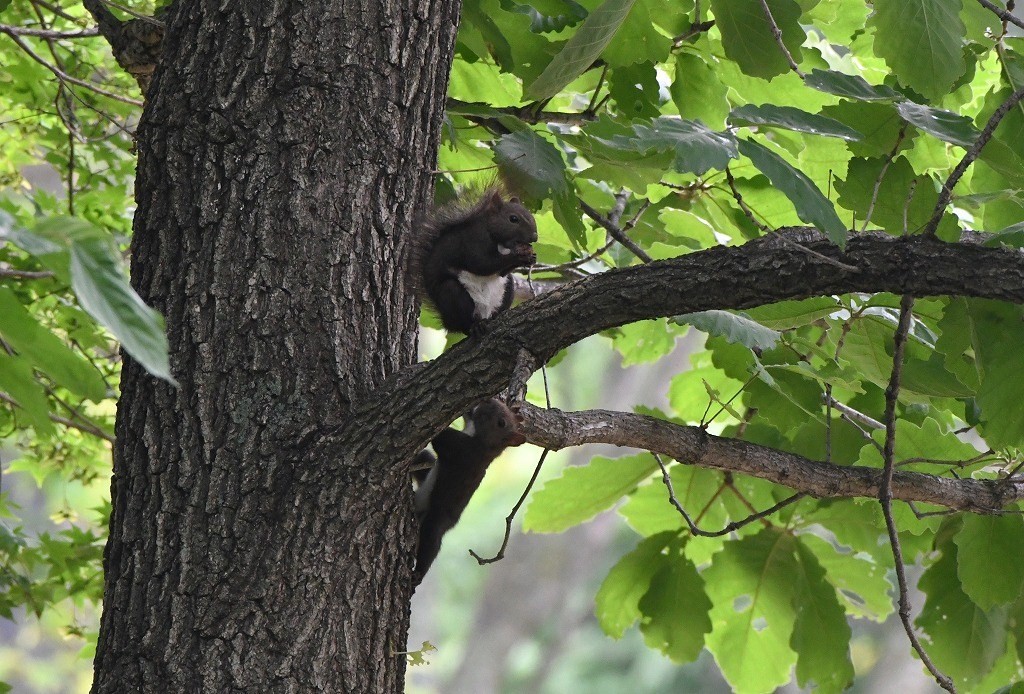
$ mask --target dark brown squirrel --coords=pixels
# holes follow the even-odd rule
[[[446,331],[463,333],[480,332],[484,321],[511,306],[514,294],[514,279],[508,275],[514,268],[531,266],[537,259],[531,244],[538,239],[535,219],[516,197],[505,199],[500,189],[490,188],[472,206],[456,203],[435,208],[415,229],[414,269],[420,291],[436,310]]]
[[[488,399],[479,404],[464,416],[466,425],[463,431],[447,428],[431,441],[437,458],[425,450],[418,453],[413,467],[423,467],[434,461],[429,470],[421,469],[413,473],[419,484],[415,497],[415,509],[420,522],[419,540],[414,574],[415,584],[420,582],[439,552],[444,534],[454,526],[480,484],[488,467],[507,447],[521,445],[526,440],[517,428],[522,418],[497,399]]]

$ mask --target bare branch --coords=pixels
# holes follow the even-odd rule
[[[622,228],[604,216],[584,201],[580,200],[581,209],[590,217],[601,226],[617,241],[624,246],[645,263],[651,263],[653,258],[648,254],[626,235]]]
[[[506,526],[502,543],[497,553],[493,556],[489,558],[484,558],[470,548],[469,553],[480,565],[493,563],[502,559],[510,538],[512,522],[531,490],[541,470],[549,451],[548,449],[544,449],[529,481],[521,496],[505,520]]]
[[[371,422],[375,440],[392,447],[395,460],[408,460],[449,423],[482,398],[491,397],[510,385],[519,349],[526,349],[543,364],[564,348],[601,331],[640,320],[718,309],[742,309],[784,300],[862,292],[888,292],[920,296],[957,295],[1024,303],[1024,254],[1019,249],[986,247],[975,243],[946,243],[924,236],[893,237],[885,234],[853,234],[842,251],[817,231],[805,228],[778,232],[828,258],[858,268],[856,273],[838,270],[833,264],[788,247],[775,234],[737,246],[720,246],[648,264],[611,270],[563,285],[502,313],[490,321],[487,335],[466,339],[433,361],[403,369],[365,397],[351,417],[325,425],[319,437],[327,455],[338,439]],[[979,480],[949,481],[925,476],[922,500],[981,510],[998,508],[1017,498],[1017,482],[997,494]],[[859,472],[825,466],[815,489],[801,488],[815,494],[877,497],[877,470]],[[672,454],[646,442],[636,447]],[[773,473],[783,485],[789,477],[784,470]],[[392,413],[407,413],[400,422]]]
[[[12,40],[31,58],[48,69],[62,81],[89,89],[98,94],[125,103],[141,107],[142,102],[107,90],[93,83],[72,76],[66,73],[58,67],[48,62],[40,56],[17,35],[10,35]]]
[[[705,537],[719,537],[730,533],[750,523],[766,517],[806,496],[802,491],[792,495],[763,511],[756,512],[738,521],[731,522],[719,531],[706,531],[699,528],[684,509],[676,497],[669,472],[660,455],[653,452],[652,453],[662,472],[664,483],[668,491],[670,502],[681,515],[693,535]]]
[[[988,0],[978,0],[981,5],[994,13],[1005,23],[1011,23],[1024,30],[1024,20],[1021,19],[994,4]]]
[[[72,32],[60,31],[44,28],[24,27],[0,24],[0,32],[12,36],[24,36],[52,40],[87,38],[99,36],[99,32],[97,28],[88,28]]]
[[[924,235],[934,235],[945,211],[952,198],[953,190],[967,169],[978,157],[981,151],[991,138],[995,130],[1003,118],[1024,96],[1024,86],[1017,90],[1002,104],[994,112],[974,144],[970,147],[943,185],[931,219],[926,225],[923,232]]]
[[[898,533],[892,513],[896,412],[906,341],[913,318],[912,311],[914,300],[911,295],[904,295],[901,300],[899,323],[895,332],[893,365],[889,383],[885,393],[885,428],[886,434],[883,452],[884,466],[881,483],[878,494],[890,541],[899,590],[898,603],[898,612],[905,631],[912,646],[939,685],[948,691],[956,692],[951,679],[940,671],[931,660],[917,637],[911,622],[911,611],[904,562]]]
[[[774,482],[818,498],[878,498],[884,473],[877,468],[832,465],[745,441],[714,436],[695,426],[684,426],[642,415],[602,410],[567,412],[523,404],[519,410],[524,417],[523,433],[531,443],[553,450],[593,443],[600,443],[653,451],[686,464],[744,474]],[[1024,480],[952,479],[922,473],[893,472],[892,497],[899,500],[921,502],[987,515],[999,513],[1007,505],[1024,499]]]
[[[784,44],[782,32],[777,23],[766,0],[760,0],[762,9],[769,24],[770,29],[780,50],[786,58],[791,70],[802,78],[806,77],[806,74],[800,70],[788,48]]]

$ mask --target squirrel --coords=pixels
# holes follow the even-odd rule
[[[521,445],[527,439],[517,430],[522,418],[497,399],[489,399],[479,404],[464,416],[467,424],[462,432],[448,427],[431,441],[437,458],[426,450],[419,452],[413,466],[421,468],[433,462],[432,468],[415,470],[413,474],[419,485],[415,493],[415,510],[420,523],[419,539],[414,576],[416,585],[420,582],[439,552],[444,534],[454,526],[481,482],[489,465],[508,447]]]
[[[538,239],[536,223],[532,215],[515,196],[505,199],[498,188],[489,188],[475,205],[467,207],[459,203],[438,207],[417,225],[414,243],[414,268],[420,292],[435,308],[446,331],[479,334],[486,320],[511,306],[514,295],[514,279],[508,275],[514,268],[530,266],[537,260],[531,244]]]

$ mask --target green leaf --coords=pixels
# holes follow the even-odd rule
[[[861,133],[832,118],[807,112],[793,107],[771,105],[755,106],[749,104],[732,110],[729,117],[730,121],[737,125],[762,125],[782,127],[789,130],[839,138],[848,141],[855,141],[864,138]]]
[[[85,310],[113,333],[125,350],[151,374],[176,385],[170,370],[167,338],[164,331],[164,322],[159,313],[147,306],[130,285],[122,270],[119,260],[108,243],[101,239],[85,239],[72,244],[70,265],[72,285],[79,302]]]
[[[730,160],[738,156],[735,139],[731,135],[713,131],[699,121],[687,121],[676,118],[663,117],[652,121],[650,126],[638,125],[633,127],[636,136],[617,135],[610,139],[596,138],[601,142],[623,149],[644,153],[654,151],[675,153],[675,170],[702,175],[711,169],[724,170]]]
[[[690,53],[680,52],[675,57],[674,79],[669,87],[671,97],[678,110],[681,117],[688,120],[699,120],[716,129],[725,128],[725,120],[729,112],[728,90],[714,69],[714,64],[710,64],[705,60],[712,60],[710,56],[702,57]]]
[[[845,248],[847,228],[840,219],[831,203],[807,176],[795,168],[771,150],[750,139],[744,139],[739,142],[739,151],[751,160],[758,169],[768,177],[772,184],[787,196],[793,204],[800,219],[820,229],[840,248]]]
[[[896,108],[901,117],[909,123],[930,134],[946,142],[968,148],[972,146],[981,133],[974,127],[973,121],[968,117],[940,109],[929,107],[908,101],[904,101],[896,104]]]
[[[803,300],[779,302],[745,310],[748,316],[762,325],[775,330],[785,330],[809,324],[816,320],[830,315],[838,311],[840,307],[836,300],[828,297],[822,297]]]
[[[840,692],[852,683],[854,675],[849,646],[851,631],[833,586],[826,579],[826,572],[818,562],[815,554],[798,538],[796,544],[797,572],[794,577],[797,587],[794,603],[796,618],[790,644],[798,656],[796,667],[797,682],[804,688],[813,682],[815,692]]]
[[[867,552],[840,551],[828,542],[814,535],[806,534],[799,537],[801,545],[811,550],[826,573],[827,579],[837,590],[847,612],[854,616],[868,618],[878,622],[884,621],[894,610],[893,601],[889,593],[893,586],[887,578],[888,567],[876,561]],[[871,544],[876,547],[880,533],[876,525],[870,522],[868,531],[872,537]],[[850,507],[857,508],[853,503],[846,503]],[[832,529],[827,521],[823,526]],[[816,514],[816,521],[822,517]],[[823,520],[829,520],[827,515]]]
[[[0,351],[0,388],[16,400],[32,426],[40,436],[51,436],[54,432],[54,427],[48,417],[49,407],[43,387],[34,379],[30,362],[21,356],[13,356]]]
[[[711,603],[704,589],[704,583],[693,563],[682,554],[682,547],[670,547],[670,553],[664,557],[661,568],[651,578],[649,590],[639,601],[639,608],[643,615],[640,629],[648,646],[658,649],[675,662],[684,663],[696,660],[704,645],[705,635],[711,631],[712,625],[708,613],[711,608]]]
[[[1017,561],[1008,561],[1009,558],[1024,557],[1024,519],[1017,515],[993,516],[984,516],[964,514],[962,527],[953,539],[957,547],[957,574],[961,582],[963,590],[980,609],[987,610],[1000,605],[1008,605],[1020,598],[1024,584],[1024,563]]]
[[[777,43],[763,9],[760,0],[711,0],[711,6],[727,57],[736,62],[745,74],[766,79],[785,73],[790,69],[789,64]],[[782,34],[783,43],[798,64],[801,60],[800,49],[806,36],[800,22],[801,8],[794,0],[768,0],[767,4]]]
[[[915,623],[929,636],[928,653],[940,670],[951,676],[959,687],[966,687],[979,681],[988,673],[1005,649],[1007,637],[1007,609],[1001,607],[985,612],[963,592],[957,570],[957,548],[951,541],[941,547],[942,554],[936,562],[926,569],[917,585],[928,596]]]
[[[722,472],[681,464],[669,465],[670,475],[677,500],[686,510],[702,513],[702,526],[712,529],[723,527],[728,521],[724,507],[718,499],[722,484]],[[669,502],[668,491],[659,479],[638,488],[619,509],[619,513],[635,531],[645,536],[649,536],[666,531],[679,532],[687,528],[678,510]],[[705,541],[711,538],[701,538]]]
[[[709,334],[723,337],[730,342],[743,345],[751,349],[764,350],[774,348],[780,337],[780,333],[757,323],[741,313],[737,314],[722,310],[710,310],[672,317],[672,322],[691,325],[699,330]]]
[[[675,15],[686,22],[686,13],[692,9],[692,2],[681,2],[677,0],[636,0],[633,8],[600,56],[611,66],[627,66],[647,61],[652,62],[660,62],[667,59],[672,45],[671,37],[657,30],[656,24],[663,23],[664,18]]]
[[[922,227],[931,218],[938,195],[928,176],[916,174],[906,157],[899,156],[889,161],[883,158],[851,160],[846,180],[836,182],[836,190],[839,194],[838,202],[845,208],[857,212],[861,219],[871,212],[870,228],[879,227],[894,235],[902,235],[905,231],[912,233]],[[947,215],[940,228],[956,227],[956,221],[951,215]],[[876,183],[881,180],[876,189]]]
[[[596,616],[601,627],[609,636],[618,639],[641,617],[639,603],[648,590],[653,577],[663,566],[663,553],[666,547],[677,539],[677,533],[665,532],[642,540],[634,550],[623,557],[610,571],[596,594]]]
[[[630,12],[635,0],[606,0],[588,16],[573,35],[542,72],[525,90],[525,96],[530,99],[540,101],[554,96],[563,88],[592,66],[610,42]]]
[[[961,48],[966,29],[959,16],[962,5],[961,0],[875,0],[873,13],[869,19],[869,26],[875,29],[874,49],[876,54],[884,59],[901,83],[912,88],[930,99],[938,99],[947,93],[957,79],[964,75],[966,66]]]
[[[768,692],[788,681],[798,655],[789,646],[796,618],[793,599],[798,595],[793,579],[799,569],[794,556],[795,542],[790,534],[769,527],[755,535],[727,543],[722,551],[715,555],[711,566],[703,575],[713,606],[710,613],[713,627],[705,642],[731,686],[739,692]]]
[[[86,359],[71,349],[59,338],[37,322],[24,307],[10,288],[0,286],[0,334],[10,347],[31,363],[35,368],[51,377],[55,382],[84,397],[97,403],[105,397],[107,388],[102,376]]]
[[[664,320],[657,320],[639,321],[625,325],[616,330],[613,340],[615,348],[623,357],[622,366],[628,366],[655,361],[672,351],[675,347],[676,336],[673,330],[667,327]]]
[[[829,70],[814,69],[805,77],[804,81],[807,86],[822,92],[860,101],[893,101],[902,99],[901,95],[891,88],[883,85],[879,86],[871,85],[862,77]]]
[[[1024,448],[1024,417],[1019,416],[1020,399],[1019,372],[1020,345],[1024,343],[1024,316],[1020,307],[993,301],[968,300],[972,322],[973,348],[982,377],[977,394],[977,403],[981,410],[981,426],[986,442],[995,449],[1009,447]]]
[[[648,478],[658,467],[652,456],[648,454],[612,459],[595,456],[588,465],[565,468],[561,476],[547,482],[543,488],[534,495],[524,520],[524,529],[537,532],[559,532],[590,519],[602,511],[606,510]]]

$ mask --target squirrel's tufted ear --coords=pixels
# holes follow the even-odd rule
[[[520,198],[516,197],[511,197],[509,200],[510,203],[521,204]]]
[[[497,189],[492,189],[487,194],[485,200],[485,209],[497,209],[501,207],[503,203],[501,192]]]

